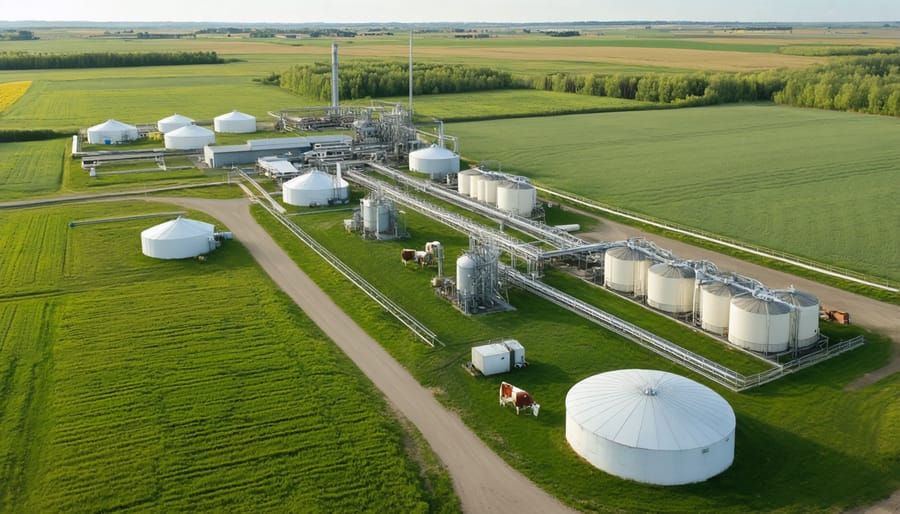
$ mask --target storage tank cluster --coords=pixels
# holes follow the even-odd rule
[[[352,218],[343,220],[347,231],[361,234],[364,238],[380,240],[394,239],[409,236],[401,226],[399,212],[392,200],[374,191],[360,201],[360,208],[355,210]]]
[[[819,301],[814,295],[796,290],[770,290],[755,281],[734,275],[721,275],[694,262],[660,258],[650,249],[628,243],[608,249],[604,257],[604,286],[621,294],[645,299],[647,305],[666,314],[683,319],[693,315],[703,330],[727,339],[732,344],[754,352],[767,354],[806,349],[819,341]]]
[[[530,184],[523,180],[511,180],[505,175],[487,172],[472,168],[458,173],[457,178],[457,189],[460,194],[497,207],[499,210],[523,217],[530,217],[536,203],[536,189]]]

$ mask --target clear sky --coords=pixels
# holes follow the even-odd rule
[[[97,21],[201,21],[239,23],[268,22],[299,23],[317,22],[340,23],[415,22],[500,22],[659,20],[703,21],[780,22],[900,21],[900,0],[571,0],[442,0],[430,1],[366,0],[92,0],[85,2],[74,0],[0,0],[0,20]]]

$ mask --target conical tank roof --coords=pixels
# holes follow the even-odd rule
[[[346,180],[341,179],[340,183],[336,184],[336,177],[317,169],[312,170],[296,177],[284,183],[283,188],[302,190],[316,190],[331,189],[337,187],[348,187],[349,185]]]
[[[94,131],[115,131],[136,130],[136,127],[113,119],[108,120],[95,126],[90,127],[89,130]]]
[[[434,144],[431,145],[431,146],[411,152],[410,157],[429,160],[436,159],[448,159],[457,157],[457,155],[452,151]]]
[[[648,272],[666,278],[695,278],[696,274],[694,269],[686,265],[680,266],[668,263],[658,263],[649,268]]]
[[[255,120],[254,116],[250,115],[234,110],[234,111],[220,115],[215,118],[217,120]]]
[[[158,123],[162,123],[164,124],[168,123],[173,124],[190,124],[194,122],[194,120],[188,117],[176,113],[172,115],[162,119],[158,120]]]
[[[178,138],[179,137],[201,137],[214,136],[214,132],[206,128],[195,125],[186,125],[168,133],[167,136]]]
[[[199,236],[206,236],[213,235],[214,231],[214,225],[200,221],[179,217],[177,218],[160,224],[142,231],[142,237],[150,239],[170,240],[187,239]]]

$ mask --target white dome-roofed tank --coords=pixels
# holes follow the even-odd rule
[[[409,170],[429,175],[433,179],[440,179],[451,173],[455,173],[459,172],[459,155],[448,149],[434,144],[428,147],[414,151],[409,154]]]
[[[180,217],[141,231],[142,252],[149,257],[164,259],[177,259],[193,257],[207,253],[215,247],[215,234],[213,224]]]
[[[575,452],[599,469],[622,478],[659,485],[677,485],[704,481],[724,471],[733,463],[736,420],[733,410],[724,398],[708,387],[681,376],[657,370],[626,369],[599,374],[580,381],[571,388],[566,397],[566,439]]]
[[[819,301],[817,297],[809,293],[793,289],[782,291],[774,291],[773,296],[789,304],[794,306],[793,316],[797,319],[792,325],[796,333],[794,334],[797,347],[800,349],[807,347],[816,343],[819,338]]]
[[[231,112],[223,114],[214,118],[214,131],[221,133],[251,133],[256,131],[256,117],[235,110]]]
[[[740,288],[719,280],[713,280],[700,285],[699,311],[701,318],[701,329],[723,336],[728,332],[730,307],[732,297],[743,292]]]
[[[313,169],[308,172],[300,175],[284,183],[282,187],[282,198],[285,203],[298,206],[314,206],[327,205],[335,201],[342,202],[349,198],[349,184],[344,180],[317,169]]]
[[[639,250],[626,246],[620,246],[607,250],[604,259],[604,286],[619,292],[640,296],[645,295],[648,271],[652,263],[651,258]]]
[[[470,194],[470,188],[472,177],[473,177],[481,174],[480,170],[469,168],[458,173],[458,178],[457,187],[459,194],[469,196]]]
[[[200,149],[204,147],[215,143],[215,135],[213,131],[196,125],[186,125],[169,132],[164,135],[165,149],[176,149],[183,150]]]
[[[658,263],[649,267],[647,283],[647,302],[649,306],[671,314],[681,314],[693,312],[694,301],[695,279],[696,274],[693,268],[685,264]]]
[[[105,122],[91,127],[87,129],[88,143],[93,144],[114,144],[132,141],[136,140],[139,136],[139,132],[136,126],[123,123],[113,119],[110,119]]]
[[[457,271],[456,284],[458,295],[463,299],[474,296],[476,292],[475,287],[478,263],[475,255],[467,253],[459,257],[456,262]]]
[[[766,297],[758,297],[748,293],[743,293],[732,298],[729,313],[729,325],[728,340],[741,347],[752,351],[764,353],[787,351],[789,344],[791,307],[785,303]]]
[[[194,120],[188,117],[176,113],[163,119],[158,120],[157,125],[159,132],[165,134],[185,126],[193,124]]]
[[[485,175],[486,174],[480,173],[476,175],[471,175],[469,178],[469,188],[468,195],[470,198],[477,199],[478,194],[481,181],[484,179]]]
[[[531,215],[536,203],[536,190],[532,185],[522,181],[504,181],[497,185],[497,197],[496,204],[499,210],[520,216],[527,217]]]

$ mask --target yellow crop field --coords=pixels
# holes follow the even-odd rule
[[[25,94],[31,85],[32,81],[19,81],[17,82],[0,83],[0,113],[1,113],[11,106],[20,98]]]

